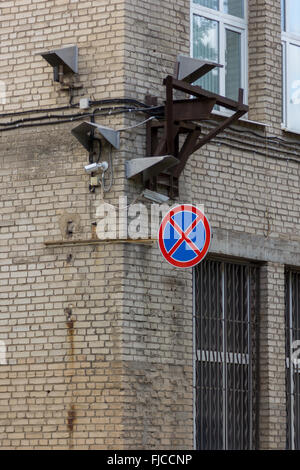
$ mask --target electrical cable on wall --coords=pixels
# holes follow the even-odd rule
[[[159,115],[159,111],[163,111],[164,106],[152,106],[135,99],[125,98],[117,98],[113,99],[107,99],[90,101],[90,106],[98,106],[112,104],[112,105],[121,104],[129,104],[138,108],[132,110],[132,107],[121,107],[101,108],[98,110],[124,110],[124,112],[152,112],[156,109]],[[75,108],[79,108],[80,104],[79,103],[75,103],[68,106],[64,106],[60,107],[39,109],[27,110],[16,112],[4,113],[0,114],[0,119],[10,117],[32,114],[50,113],[52,112],[70,110]],[[278,141],[282,143],[282,145],[299,145],[300,141],[290,141],[288,142],[277,136],[267,136],[265,137],[256,132],[249,129],[245,130],[234,128],[230,126],[228,129],[241,134],[249,134],[260,139],[271,141],[272,140]],[[9,127],[22,122],[30,122],[47,119],[64,119],[65,115],[49,115],[39,118],[26,118],[23,120],[5,123],[0,123],[0,131],[2,131],[1,126]],[[91,113],[80,113],[69,116],[71,119],[79,116],[86,117],[91,116]],[[201,122],[211,123],[215,121],[202,120]]]
[[[121,132],[135,128],[140,126],[151,120],[155,119],[155,116],[151,116],[151,117],[139,123],[125,128],[119,129],[117,130],[120,132]]]
[[[24,123],[32,123],[37,122],[36,126],[43,125],[59,124],[58,120],[62,120],[61,123],[70,122],[82,118],[91,117],[92,115],[103,116],[127,113],[134,113],[136,112],[151,113],[155,115],[152,117],[162,117],[163,106],[150,106],[136,100],[124,99],[114,99],[108,100],[91,101],[91,105],[95,105],[128,103],[140,106],[139,108],[124,107],[119,107],[101,108],[95,109],[93,113],[78,113],[70,115],[63,114],[59,115],[55,114],[48,114],[44,116],[24,118],[14,121],[0,123],[0,132],[7,130],[19,128],[34,127],[30,125],[24,125]],[[247,134],[252,135],[257,138],[264,141],[275,141],[276,143],[280,142],[284,146],[300,145],[300,141],[287,141],[277,136],[263,136],[256,132],[249,129],[245,130],[229,127],[232,132],[240,134]],[[47,109],[31,110],[13,113],[0,114],[0,119],[7,117],[18,116],[28,114],[36,114],[47,113],[55,111],[63,111],[73,109],[79,107],[78,103],[71,106],[66,106],[58,108]],[[46,123],[39,123],[39,121],[43,121],[48,119],[57,121]],[[200,122],[214,123],[214,121],[203,121]],[[8,128],[3,130],[1,126]]]
[[[105,172],[102,173],[102,179],[101,183],[103,192],[109,192],[113,184],[114,176],[113,166],[112,153],[112,146],[110,146],[109,157],[109,165],[110,181],[108,186],[105,186]]]
[[[52,108],[27,110],[14,112],[4,113],[0,114],[0,118],[22,115],[29,114],[36,114],[46,112],[51,112],[65,110],[69,110],[80,106],[80,103],[74,103],[74,104],[67,106],[58,107]],[[129,99],[127,98],[123,99],[107,99],[95,101],[90,101],[90,106],[99,106],[109,104],[131,104],[131,105],[143,108],[151,108],[151,106],[141,102],[134,99]]]
[[[129,104],[136,107],[117,106],[109,107],[97,108],[92,112],[68,114],[49,114],[41,116],[23,118],[15,121],[0,123],[0,132],[2,132],[24,128],[40,127],[68,123],[95,116],[104,117],[115,115],[140,113],[153,114],[149,118],[135,125],[118,130],[121,131],[126,131],[142,125],[147,122],[155,118],[159,119],[163,117],[164,106],[150,106],[133,99],[110,99],[106,100],[90,101],[91,106],[96,106],[108,104]],[[263,136],[256,132],[251,130],[245,130],[229,127],[230,132],[237,134],[247,134],[255,137],[263,144],[274,142],[273,143],[289,149],[292,151],[282,150],[286,155],[290,155],[293,157],[287,157],[269,154],[269,157],[287,160],[292,160],[298,162],[297,155],[300,157],[300,152],[292,146],[299,146],[300,141],[287,141],[277,136]],[[226,145],[226,141],[239,144],[239,147],[231,147],[250,152],[253,148],[256,154],[265,156],[265,153],[261,151],[264,147],[257,142],[247,142],[247,147],[241,148],[241,142],[222,133],[217,140],[214,140],[215,143]],[[47,109],[31,110],[13,113],[0,114],[0,119],[6,117],[15,116],[19,116],[27,114],[39,114],[47,112],[72,110],[79,107],[78,103],[57,108]],[[268,147],[270,151],[278,152],[278,148]],[[212,125],[215,121],[201,121]],[[207,125],[206,128],[211,129],[212,126]]]
[[[109,116],[121,114],[126,113],[140,113],[140,112],[149,114],[153,110],[159,109],[162,107],[144,108],[140,108],[134,109],[121,107],[123,108],[104,108],[96,110],[92,113],[80,113],[69,115],[49,115],[40,117],[28,118],[23,119],[12,122],[0,123],[0,132],[3,132],[16,129],[22,128],[37,127],[57,124],[75,121],[89,117],[98,116]],[[55,119],[55,121],[45,122],[36,122],[39,121],[43,121],[49,119]],[[5,128],[1,128],[2,125]],[[28,123],[30,124],[23,124]]]

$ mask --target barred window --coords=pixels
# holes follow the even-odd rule
[[[286,379],[287,401],[287,449],[296,450],[300,450],[300,272],[290,270],[286,272],[285,294],[286,316]]]
[[[258,434],[257,405],[257,366],[258,356],[257,325],[259,297],[259,267],[246,263],[240,263],[206,260],[195,268],[194,279],[195,317],[195,444],[197,449],[202,450],[232,449],[243,450],[256,448]]]

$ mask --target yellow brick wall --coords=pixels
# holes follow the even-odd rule
[[[45,240],[66,240],[65,221],[75,219],[74,240],[90,238],[98,204],[103,201],[99,190],[88,193],[89,180],[83,169],[88,160],[87,153],[71,135],[71,129],[80,121],[26,128],[29,122],[22,120],[39,114],[3,115],[10,113],[68,106],[70,97],[52,79],[53,69],[38,55],[44,51],[76,44],[79,48],[79,80],[84,87],[74,93],[74,104],[83,96],[93,99],[128,98],[144,101],[146,93],[157,96],[160,105],[164,101],[163,77],[172,73],[177,53],[189,54],[190,26],[189,1],[101,0],[82,1],[66,0],[17,0],[0,2],[0,80],[7,86],[7,103],[0,105],[0,338],[7,344],[8,365],[0,365],[0,447],[7,448],[190,449],[193,445],[193,285],[191,270],[178,271],[163,260],[156,245],[149,247],[123,244],[46,247]],[[261,411],[261,447],[283,448],[285,434],[284,339],[284,264],[299,266],[299,154],[296,135],[291,138],[281,131],[280,103],[281,99],[280,66],[280,2],[249,0],[249,117],[263,124],[245,123],[225,132],[191,157],[180,179],[180,198],[178,202],[203,203],[214,233],[212,252],[216,255],[251,259],[265,264],[261,285],[263,304],[262,378]],[[125,181],[124,159],[146,155],[145,126],[121,133],[121,150],[113,152],[115,175],[112,191],[104,195],[104,201],[116,204],[120,195],[127,195],[130,204],[142,189],[142,184]],[[145,114],[96,116],[96,122],[118,129],[143,121]],[[19,128],[3,131],[5,124],[19,120]],[[54,112],[62,115],[80,112],[70,108]],[[266,140],[273,134],[281,137],[284,142]],[[207,133],[209,124],[203,122],[203,131]]]
[[[120,395],[122,373],[121,352],[121,296],[123,256],[123,246],[89,246],[46,248],[45,240],[61,240],[66,238],[65,224],[71,217],[76,221],[74,239],[90,239],[97,206],[102,201],[100,192],[88,193],[89,180],[82,167],[88,162],[88,153],[71,135],[71,131],[79,122],[25,128],[30,122],[25,119],[47,115],[43,109],[69,106],[69,95],[53,82],[53,70],[39,54],[48,50],[77,44],[79,51],[79,80],[84,87],[75,92],[74,104],[83,96],[96,100],[124,96],[124,10],[122,1],[75,1],[71,0],[37,1],[18,0],[13,2],[3,1],[0,6],[1,26],[0,80],[5,82],[7,90],[6,104],[0,106],[1,124],[19,120],[22,128],[0,133],[1,186],[0,338],[7,346],[7,365],[0,365],[0,445],[2,449],[55,448],[122,448],[122,399]],[[115,176],[113,189],[105,198],[114,203],[123,185],[122,151],[114,155]],[[123,127],[123,116],[99,119],[101,123],[118,128]],[[42,114],[2,115],[26,110],[41,110]],[[79,108],[55,111],[58,115],[79,113]],[[71,308],[71,320],[67,317]]]
[[[103,94],[107,97],[119,97],[123,87],[124,76],[122,68],[124,53],[124,14],[123,1],[117,0],[106,1],[102,0],[83,1],[61,0],[40,1],[26,0],[4,1],[0,4],[1,25],[1,46],[0,64],[1,70],[0,79],[6,83],[7,89],[7,103],[4,108],[0,104],[0,112],[19,111],[23,109],[34,109],[38,107],[48,107],[68,104],[66,93],[59,91],[59,86],[53,86],[53,69],[40,55],[40,53],[59,48],[77,45],[79,49],[79,78],[84,88],[78,92],[82,95],[100,99]]]

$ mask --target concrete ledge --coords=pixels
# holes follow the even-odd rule
[[[277,238],[267,238],[260,236],[234,231],[230,231],[222,229],[213,229],[213,240],[212,238],[210,253],[231,256],[265,262],[274,262],[294,266],[300,266],[300,236],[296,237],[292,235],[293,239],[287,239],[287,237]]]

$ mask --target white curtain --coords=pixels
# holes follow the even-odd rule
[[[219,10],[219,0],[193,0],[193,3],[210,8],[217,10]]]
[[[212,61],[218,63],[219,59],[219,52],[218,48],[219,38],[219,25],[217,21],[214,21],[198,15],[193,15],[193,57],[200,59]],[[210,91],[217,93],[219,93],[219,70],[216,68],[197,81],[197,84]]]
[[[238,91],[241,86],[241,34],[231,30],[226,29],[226,68],[225,91],[226,97],[236,100],[238,99]]]
[[[244,0],[224,0],[224,12],[237,17],[244,18]]]

